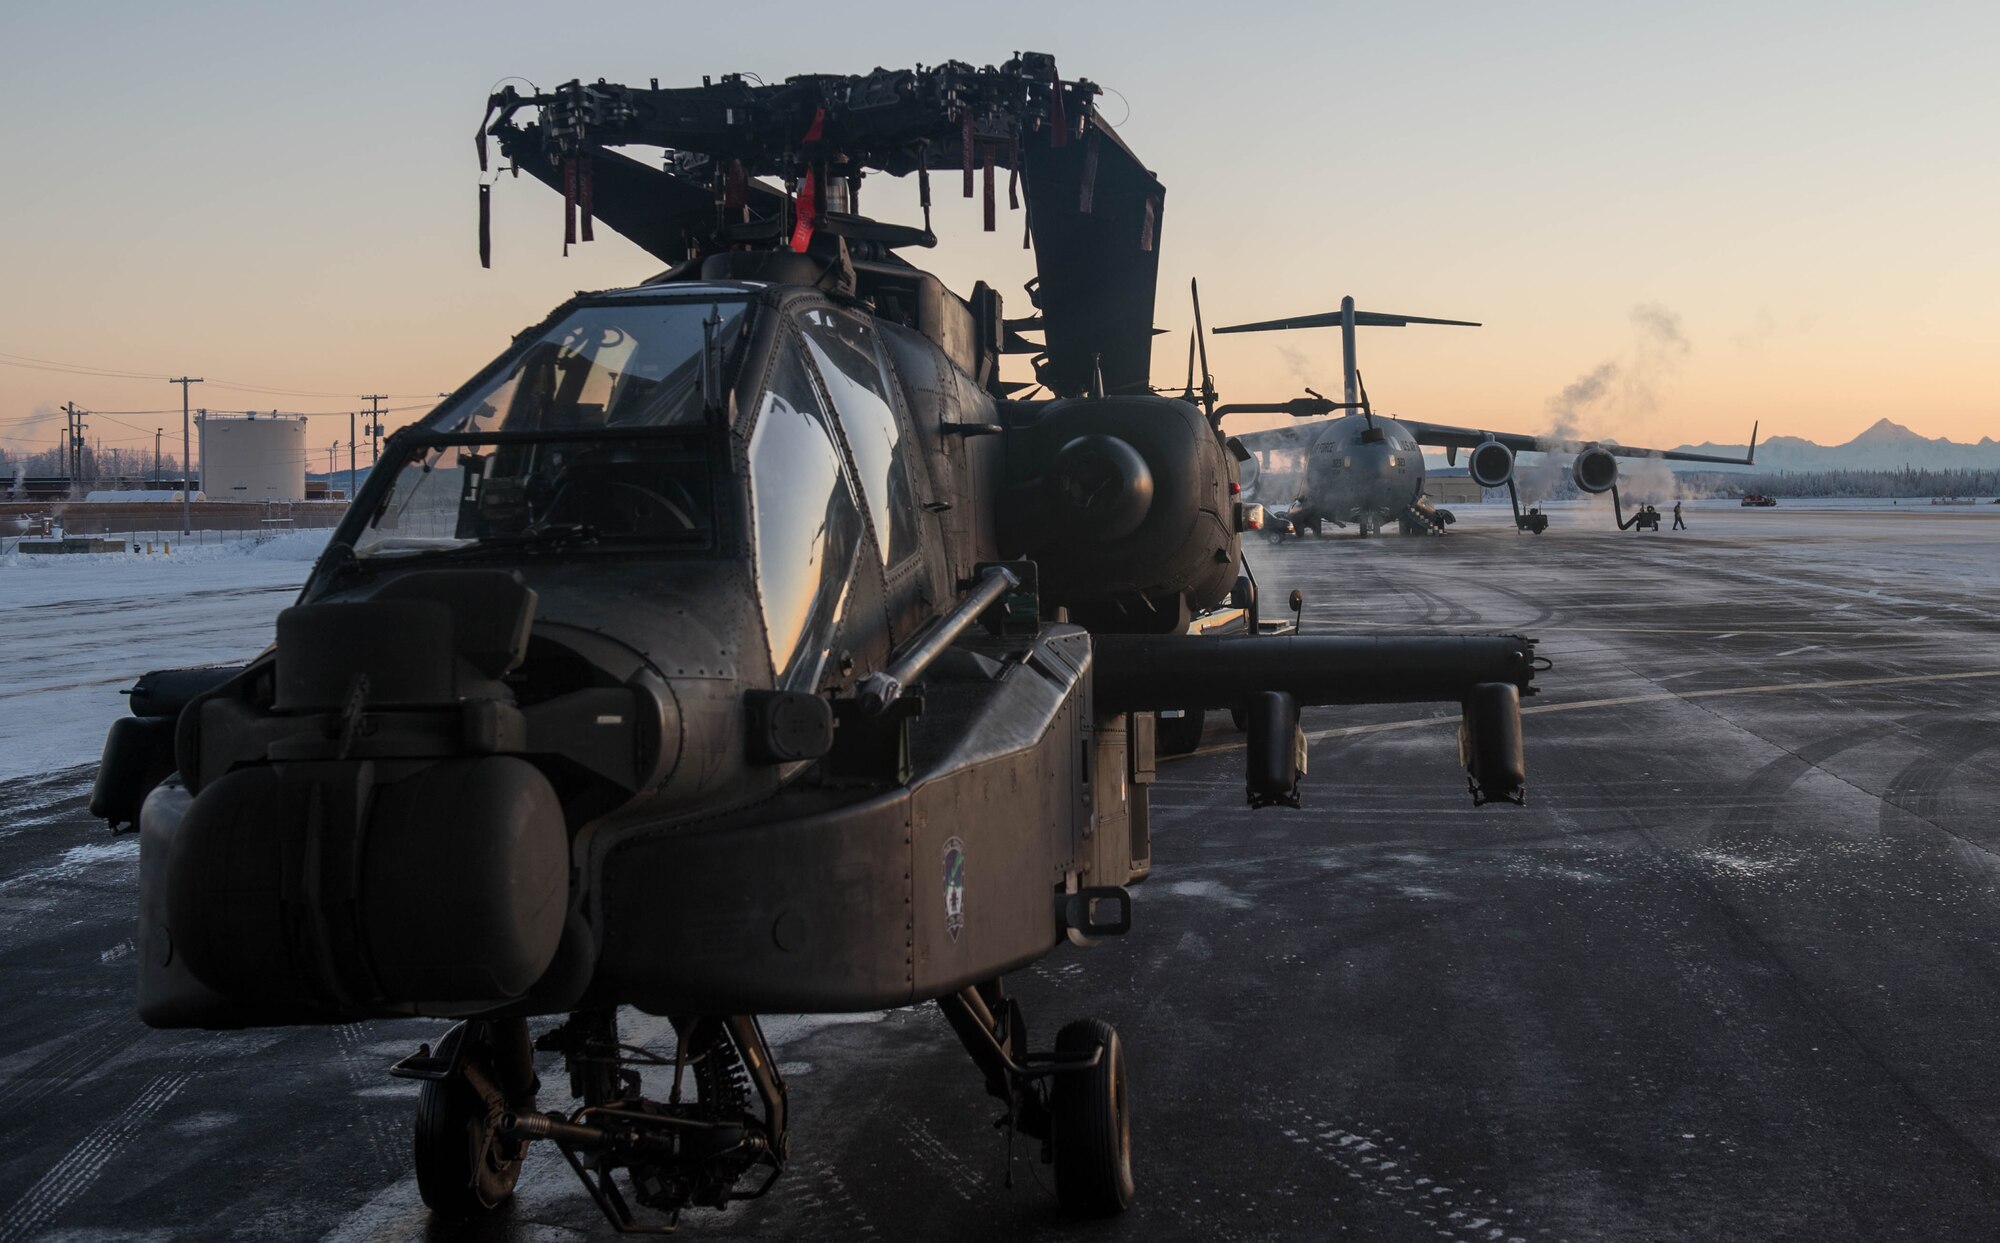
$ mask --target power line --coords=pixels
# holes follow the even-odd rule
[[[156,375],[107,369],[80,364],[63,363],[0,351],[0,364],[31,369],[55,371],[71,374],[95,375],[110,378],[121,378],[147,380],[159,378]]]
[[[153,380],[161,378],[157,374],[58,361],[0,351],[0,365],[106,378]],[[340,398],[360,395],[351,393],[316,390],[301,390],[220,379],[206,382],[220,389],[290,396]],[[430,395],[414,394],[387,395],[399,399],[416,399]]]

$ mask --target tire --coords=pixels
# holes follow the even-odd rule
[[[1240,733],[1247,732],[1248,719],[1246,710],[1241,708],[1231,708],[1229,712],[1233,728]]]
[[[420,1092],[414,1131],[414,1166],[421,1198],[436,1215],[454,1218],[480,1217],[492,1212],[510,1197],[518,1179],[526,1149],[526,1142],[493,1135],[487,1105],[460,1073],[446,1079],[425,1081]],[[451,1058],[468,1038],[469,1023],[454,1025],[438,1046],[438,1056]],[[492,1059],[483,1044],[474,1044],[464,1055],[466,1061],[476,1061],[492,1078]]]
[[[1156,725],[1156,753],[1163,755],[1173,756],[1189,754],[1200,746],[1203,731],[1205,714],[1202,709],[1190,708],[1180,718],[1158,717]]]
[[[1102,1049],[1098,1064],[1087,1070],[1058,1074],[1053,1080],[1051,1105],[1053,1162],[1057,1196],[1063,1211],[1082,1217],[1110,1217],[1129,1209],[1136,1191],[1131,1167],[1128,1092],[1122,1045],[1113,1027],[1101,1020],[1087,1019],[1069,1023],[1058,1033],[1055,1046],[1057,1053],[1084,1053]]]

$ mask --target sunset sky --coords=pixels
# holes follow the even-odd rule
[[[473,126],[495,80],[518,73],[545,87],[576,77],[679,84],[738,69],[766,77],[1052,51],[1065,72],[1113,87],[1103,111],[1167,185],[1156,380],[1180,383],[1194,275],[1211,324],[1333,309],[1348,292],[1366,309],[1483,321],[1481,329],[1415,328],[1364,333],[1362,363],[1377,407],[1414,418],[1541,431],[1565,385],[1609,362],[1622,381],[1579,415],[1579,431],[1638,443],[1741,442],[1750,427],[1838,443],[1885,415],[1934,437],[2000,435],[2000,4],[1116,4],[656,3],[300,6],[238,3],[8,5],[0,17],[0,59],[12,112],[0,140],[0,364],[24,357],[136,374],[129,379],[0,365],[0,444],[16,452],[53,447],[64,400],[110,413],[92,433],[135,450],[162,424],[178,435],[179,374],[206,376],[194,403],[220,409],[344,410],[373,390],[411,419],[573,290],[635,283],[660,265],[608,231],[562,258],[559,197],[526,178],[496,187],[495,269],[477,266]],[[1338,387],[1338,333],[1321,331],[1215,338],[1212,367],[1229,400],[1265,400]],[[1026,314],[1018,216],[983,238],[976,203],[940,196],[938,251],[913,255],[962,292],[983,276]],[[863,193],[870,215],[914,219],[914,188],[876,178]],[[347,436],[344,418],[315,423],[313,446]]]

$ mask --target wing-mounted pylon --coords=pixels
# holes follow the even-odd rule
[[[1164,189],[1096,111],[1097,86],[1085,79],[1063,79],[1050,55],[1025,52],[995,68],[957,62],[857,75],[805,75],[768,85],[736,73],[694,87],[646,88],[577,80],[546,92],[504,88],[490,97],[478,134],[481,171],[488,173],[490,140],[512,164],[565,195],[565,245],[591,240],[595,219],[672,265],[730,250],[846,251],[858,258],[895,263],[898,247],[932,245],[930,173],[957,171],[965,198],[983,197],[985,229],[998,228],[998,172],[1006,170],[1008,208],[1025,208],[1024,243],[1036,252],[1037,278],[1027,287],[1037,315],[1009,323],[1005,340],[1012,350],[1038,350],[1036,378],[1059,396],[1089,392],[1100,374],[1106,392],[1147,390]],[[872,172],[920,177],[922,226],[881,223],[858,213],[862,181]],[[481,261],[490,262],[490,187],[481,177]],[[625,146],[664,149],[664,163],[656,168],[618,153]],[[1019,335],[1023,327],[1042,331],[1039,344]]]

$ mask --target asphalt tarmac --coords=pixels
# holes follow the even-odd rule
[[[767,1024],[792,1084],[793,1166],[767,1200],[683,1219],[691,1238],[1608,1240],[2000,1239],[2000,511],[1693,511],[1690,532],[1622,535],[1578,511],[1541,537],[1516,536],[1493,507],[1469,508],[1452,537],[1253,546],[1266,602],[1303,590],[1307,632],[1504,631],[1535,634],[1554,664],[1529,707],[1529,806],[1472,808],[1455,765],[1454,715],[1406,707],[1315,711],[1305,811],[1245,809],[1236,734],[1214,720],[1201,753],[1163,766],[1155,791],[1154,868],[1125,939],[1055,956],[1010,982],[1040,1034],[1087,1013],[1115,1023],[1129,1048],[1139,1203],[1119,1221],[1078,1226],[1060,1218],[1027,1142],[1009,1170],[995,1109],[934,1008]],[[441,1025],[413,1021],[229,1034],[150,1032],[131,1013],[135,845],[86,819],[87,765],[0,788],[0,1240],[572,1240],[613,1238],[552,1151],[532,1156],[515,1203],[477,1231],[430,1224],[406,1168],[413,1090],[383,1069]],[[660,1022],[634,1015],[628,1036],[657,1038]]]

